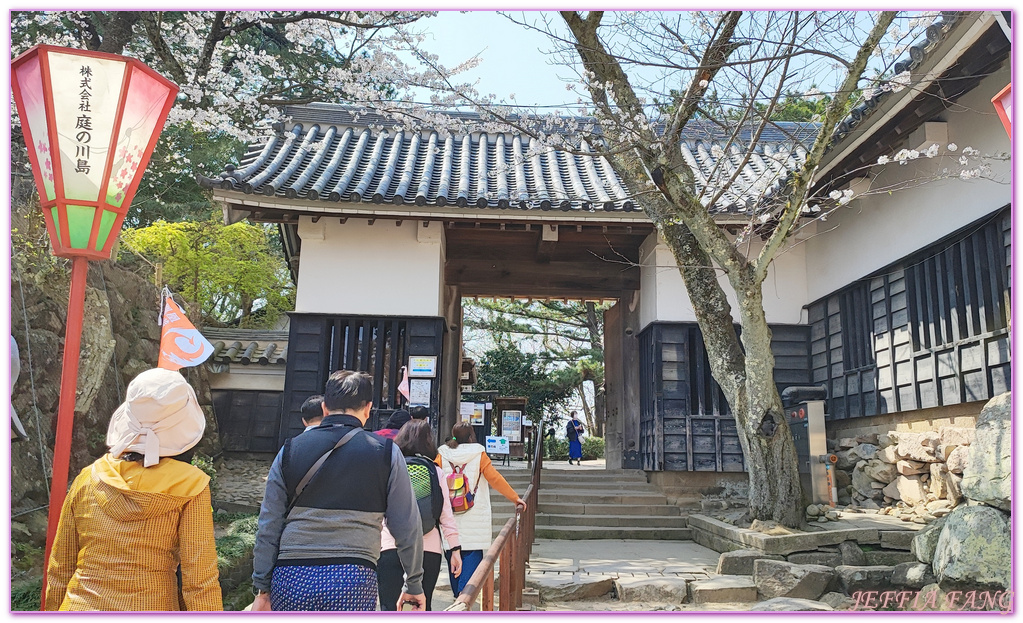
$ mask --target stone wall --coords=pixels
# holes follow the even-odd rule
[[[864,509],[870,509],[896,516],[907,515],[907,521],[926,523],[944,515],[962,501],[962,474],[976,433],[973,428],[943,426],[926,432],[888,431],[881,434],[873,433],[856,437],[844,437],[831,443],[838,460],[836,469],[846,473],[837,477],[840,502]]]

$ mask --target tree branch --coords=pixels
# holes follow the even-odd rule
[[[186,83],[188,79],[186,74],[178,62],[162,35],[160,22],[162,17],[162,12],[152,12],[148,11],[141,13],[140,17],[147,36],[155,52],[173,78],[180,84]]]
[[[841,86],[826,110],[820,131],[809,154],[801,170],[793,175],[788,190],[789,199],[778,224],[753,264],[754,268],[754,276],[758,283],[762,283],[766,276],[770,264],[787,237],[801,210],[814,173],[830,142],[832,131],[839,121],[858,84],[860,78],[873,51],[887,31],[897,12],[886,11],[881,13],[866,39],[859,49]]]
[[[672,145],[678,141],[685,126],[696,111],[697,107],[710,83],[725,64],[736,47],[731,40],[742,11],[730,11],[721,21],[721,28],[706,50],[684,96],[677,98],[675,113],[665,132]],[[708,84],[701,86],[704,81]]]
[[[122,54],[125,47],[132,38],[134,27],[141,17],[141,12],[135,11],[117,11],[111,13],[111,18],[104,29],[103,39],[98,51],[116,54]]]

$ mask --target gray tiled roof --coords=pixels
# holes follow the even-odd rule
[[[580,212],[641,210],[604,156],[538,150],[536,140],[516,132],[445,135],[431,129],[409,130],[373,111],[340,105],[315,104],[287,108],[293,125],[262,143],[253,144],[238,166],[228,165],[217,178],[199,178],[203,186],[294,199],[468,207],[478,208],[560,210]],[[779,122],[762,133],[754,154],[725,195],[710,210],[716,212],[746,212],[786,174],[801,165],[818,129],[815,124]],[[726,149],[728,135],[712,122],[696,120],[687,125],[683,139],[683,156],[693,169],[699,190],[709,183],[728,180],[742,160],[741,147],[750,141],[750,131],[739,132],[738,144]],[[566,136],[579,151],[594,153],[593,148],[582,138]],[[464,124],[481,120],[477,114],[448,112]],[[593,123],[592,118],[576,118],[579,124]]]
[[[926,28],[923,37],[911,45],[906,55],[894,64],[892,70],[893,77],[916,69],[959,20],[964,12],[956,11],[941,11],[942,19],[937,20]],[[872,114],[877,107],[894,92],[890,80],[882,80],[873,95],[857,106],[842,120],[832,134],[832,141],[829,150],[848,135],[851,131]]]
[[[203,335],[214,345],[214,353],[208,361],[218,364],[237,364],[286,365],[289,331],[261,331],[255,330],[203,328]]]

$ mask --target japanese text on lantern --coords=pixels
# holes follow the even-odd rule
[[[81,79],[80,84],[80,101],[79,110],[82,114],[78,116],[75,127],[77,131],[75,137],[77,142],[76,149],[76,167],[75,172],[89,174],[91,166],[89,163],[92,126],[91,106],[92,88],[92,70],[89,66],[83,65],[80,70]]]

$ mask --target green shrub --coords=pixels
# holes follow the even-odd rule
[[[546,458],[553,460],[568,460],[568,440],[558,439],[550,440],[547,440],[547,447]]]
[[[604,458],[605,448],[604,439],[593,437],[584,437],[582,441],[582,450],[583,460],[591,460]],[[556,439],[554,440],[547,440],[545,458],[552,460],[568,460],[569,456],[569,445],[567,440],[563,439]]]
[[[196,453],[191,460],[191,464],[207,474],[210,478],[210,484],[211,493],[215,491],[216,487],[216,479],[217,473],[212,458],[200,453]]]
[[[39,575],[33,578],[25,581],[12,583],[11,590],[11,611],[39,611],[41,604],[41,595],[42,579]]]
[[[592,460],[604,458],[605,454],[605,443],[603,438],[591,437],[584,437],[582,441],[582,452],[583,460]]]
[[[247,514],[231,522],[224,535],[216,538],[216,545],[218,560],[218,568],[224,570],[232,566],[240,559],[250,556],[255,542],[255,535],[257,530],[258,516]]]

